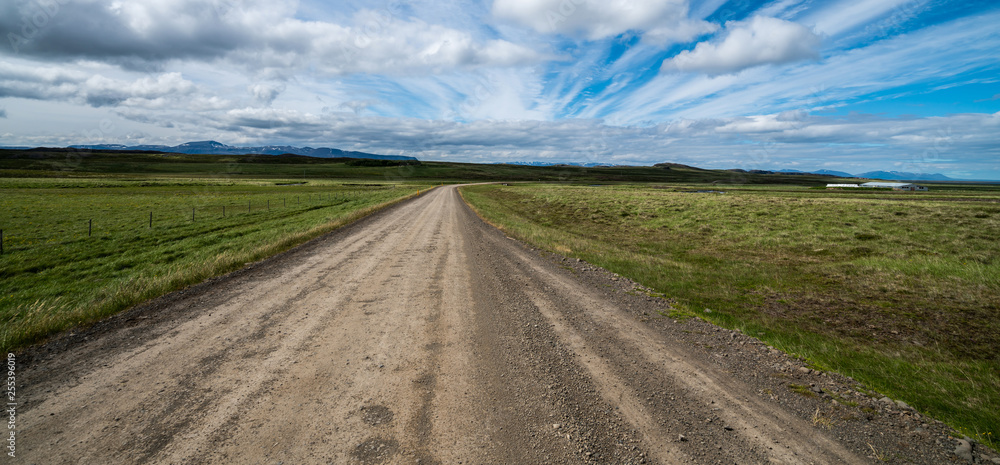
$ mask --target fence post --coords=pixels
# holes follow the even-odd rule
[[[222,215],[224,219],[225,216],[225,205],[223,205],[222,208]]]
[[[91,237],[92,235],[92,219],[89,220],[88,233],[88,237]]]
[[[150,211],[149,218],[149,228],[152,228],[153,217],[153,213],[151,212]]]
[[[252,201],[248,200],[248,214],[251,213],[251,202]]]
[[[3,253],[3,231],[4,230],[0,229],[0,255],[4,254]]]
[[[195,207],[193,207],[192,210],[192,222],[196,221],[195,220]]]
[[[267,203],[267,209],[269,212],[270,208],[270,202],[268,198]]]

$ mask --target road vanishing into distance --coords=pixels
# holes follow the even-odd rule
[[[951,463],[953,445],[940,442],[942,428],[910,411],[860,397],[848,379],[814,371],[748,336],[693,319],[677,321],[660,315],[670,304],[629,281],[581,262],[533,250],[479,219],[451,186],[439,187],[277,257],[156,300],[91,327],[63,335],[22,355],[17,462],[26,464],[205,463],[268,464],[349,463],[373,464],[778,463],[858,464],[903,457],[918,463]],[[860,403],[855,409],[830,401],[832,392]],[[803,395],[787,388],[792,381],[817,394]],[[909,433],[924,421],[922,434]],[[873,415],[858,412],[871,404]]]

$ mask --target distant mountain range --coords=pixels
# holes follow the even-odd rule
[[[320,148],[284,146],[271,146],[243,147],[231,146],[214,141],[199,141],[197,142],[189,142],[175,146],[155,145],[148,145],[128,146],[117,144],[83,145],[74,145],[69,148],[100,150],[114,150],[145,151],[192,154],[229,155],[260,154],[271,155],[291,154],[323,158],[336,158],[340,157],[387,160],[418,160],[414,157],[395,155],[381,155],[322,147]]]
[[[831,170],[825,170],[821,170],[813,171],[812,174],[826,175],[840,177],[855,177],[854,175],[846,172]],[[781,172],[786,172],[795,171],[797,170],[781,170]]]
[[[859,174],[852,174],[840,171],[826,170],[820,170],[809,172],[785,169],[776,171],[774,173],[787,173],[792,174],[796,173],[825,175],[849,178],[860,178],[890,180],[921,181],[954,181],[954,179],[941,174],[916,173],[893,171],[872,171]]]
[[[941,174],[913,173],[892,171],[873,171],[857,174],[831,170],[820,170],[807,172],[798,170],[786,169],[772,171],[768,170],[746,170],[734,169],[729,171],[746,172],[757,174],[797,174],[806,175],[810,174],[849,178],[861,178],[891,180],[922,181],[953,181],[956,180]],[[560,165],[586,167],[611,167],[620,165],[597,163],[555,162],[527,161],[517,161],[515,162],[498,162],[494,164],[502,164],[532,166],[556,166]],[[670,163],[660,163],[653,166],[662,167],[678,166],[693,169],[702,169]]]
[[[916,180],[935,181],[950,181],[955,180],[942,174],[912,173],[893,171],[870,171],[856,176],[858,177],[875,179],[896,180],[903,180],[912,181]]]

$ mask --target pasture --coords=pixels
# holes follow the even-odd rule
[[[0,178],[0,227],[3,231],[3,253],[0,258],[0,346],[9,351],[37,341],[54,332],[92,322],[149,299],[225,273],[307,241],[388,204],[416,194],[429,185],[359,181],[210,178],[191,179],[143,176],[130,178]]]
[[[665,308],[660,317],[678,319],[697,317],[753,335],[777,348],[804,357],[819,369],[838,371],[947,422],[980,441],[996,445],[994,436],[1000,433],[1000,293],[1000,190],[995,186],[933,186],[930,193],[870,191],[831,191],[790,186],[632,185],[583,186],[526,184],[506,186],[469,186],[462,193],[483,217],[515,237],[562,255],[580,258],[632,279],[678,301],[674,308]],[[725,193],[695,192],[721,189]]]

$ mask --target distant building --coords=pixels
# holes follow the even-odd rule
[[[858,188],[861,187],[857,184],[827,184],[826,188]]]
[[[867,188],[888,188],[899,191],[928,191],[927,187],[909,183],[881,182],[868,182],[860,185],[860,187]]]

